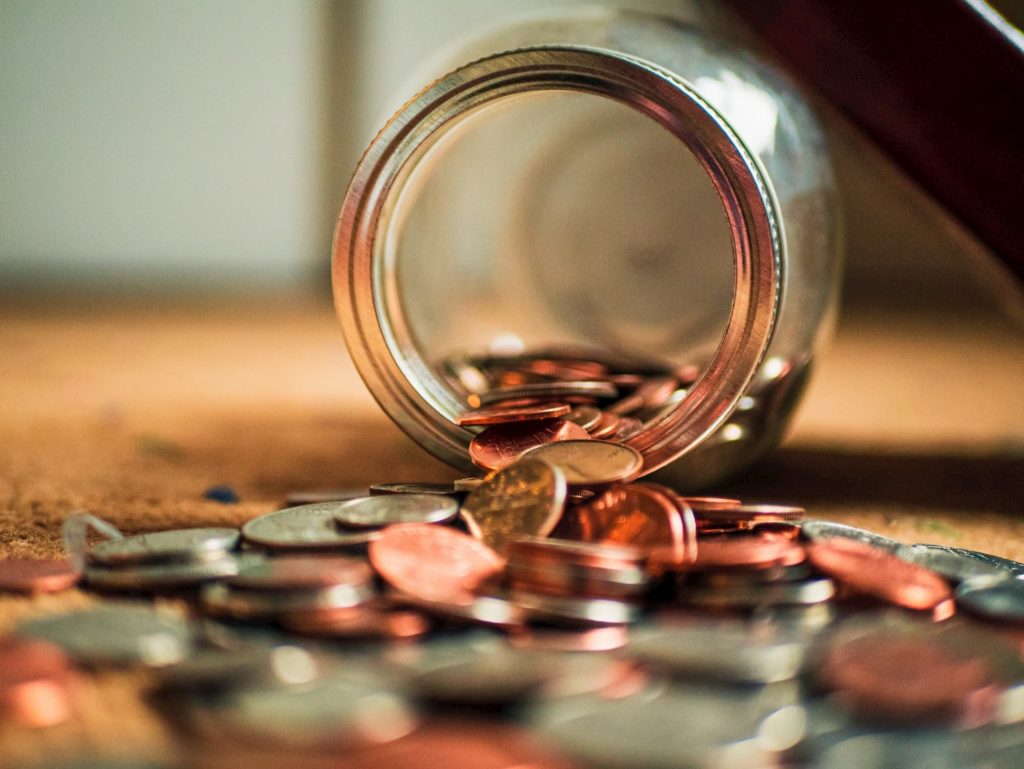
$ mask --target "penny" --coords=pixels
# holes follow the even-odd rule
[[[731,506],[705,506],[695,512],[703,524],[717,525],[722,524],[750,524],[762,522],[787,522],[803,520],[806,512],[804,508],[790,506],[755,504],[739,504]]]
[[[622,481],[637,475],[643,466],[643,458],[634,448],[606,441],[588,439],[584,440],[567,440],[541,445],[527,451],[522,455],[521,459],[536,459],[555,466],[561,469],[569,485],[582,486],[603,485]]]
[[[370,544],[369,553],[370,561],[380,576],[400,592],[430,601],[449,603],[468,603],[472,601],[474,590],[485,580],[499,573],[504,565],[503,560],[488,546],[472,537],[448,528],[418,524],[402,524],[386,528],[379,538]]]
[[[814,541],[837,538],[842,539],[847,539],[867,544],[893,553],[901,547],[902,543],[867,530],[852,526],[824,520],[805,520],[800,523],[801,533],[807,539]]]
[[[386,597],[389,602],[395,605],[413,608],[440,620],[459,625],[476,625],[508,630],[521,627],[525,620],[522,609],[503,597],[487,595],[458,595],[456,601],[433,600],[421,598],[404,593],[395,593]]]
[[[597,439],[607,439],[613,437],[618,430],[621,418],[609,412],[602,412],[597,424],[593,428],[588,428],[592,438]]]
[[[430,623],[422,614],[412,611],[388,611],[367,607],[360,607],[344,612],[293,616],[282,619],[282,625],[288,630],[306,636],[340,639],[373,639],[388,640],[409,639],[423,636],[430,628]]]
[[[608,625],[608,626],[568,630],[561,628],[530,627],[511,634],[507,640],[513,647],[538,651],[563,652],[596,652],[617,650],[625,646],[629,637],[628,629],[623,625]]]
[[[512,422],[531,421],[560,418],[568,416],[573,409],[565,403],[547,403],[533,406],[526,406],[506,408],[496,408],[480,409],[460,414],[455,422],[462,426],[485,426]]]
[[[484,483],[487,478],[485,477],[467,477],[453,481],[453,486],[458,492],[463,493],[471,492]]]
[[[353,499],[338,505],[335,514],[335,520],[340,526],[350,529],[372,529],[400,523],[442,523],[454,519],[460,508],[455,499],[447,495],[403,493],[401,494],[384,494]]]
[[[0,560],[0,593],[7,592],[34,594],[58,592],[68,589],[76,584],[81,577],[81,572],[73,567],[70,561],[55,559],[4,558]]]
[[[594,406],[582,405],[574,407],[566,419],[578,425],[589,432],[595,428],[601,421],[602,414],[601,410]]]
[[[637,598],[645,592],[648,582],[646,571],[638,566],[618,568],[587,567],[570,564],[536,566],[526,563],[510,561],[507,571],[508,581],[511,588],[546,594],[592,598],[630,599]]]
[[[606,568],[629,567],[642,563],[643,553],[639,548],[623,545],[575,541],[544,537],[523,537],[512,541],[508,547],[509,558],[516,558],[542,564],[569,564],[583,566]]]
[[[659,490],[643,484],[612,485],[601,493],[578,506],[559,528],[559,536],[568,539],[576,539],[586,542],[600,542],[636,547],[647,555],[656,549],[660,555],[659,562],[682,563],[687,560],[686,535],[682,518],[674,498],[669,498]]]
[[[614,434],[611,439],[617,441],[624,441],[633,437],[643,431],[644,425],[641,420],[630,417],[620,417]]]
[[[636,604],[624,601],[601,598],[579,598],[549,595],[516,590],[512,590],[510,594],[511,600],[525,611],[528,618],[561,624],[592,626],[632,624],[639,617],[640,609]]]
[[[174,562],[114,567],[88,566],[84,575],[84,580],[92,589],[119,591],[145,591],[184,588],[232,576],[238,572],[240,562],[230,554],[217,559],[184,563]]]
[[[89,561],[110,566],[134,564],[157,561],[200,560],[211,555],[221,555],[237,546],[240,535],[236,528],[194,528],[189,529],[158,531],[101,542],[90,548],[87,554]]]
[[[559,401],[572,396],[581,396],[611,398],[617,396],[617,388],[609,382],[595,380],[591,381],[557,382],[526,384],[514,387],[491,389],[478,395],[472,393],[467,400],[472,408],[479,408],[507,401],[531,398],[541,398]]]
[[[695,513],[700,513],[706,510],[713,510],[725,508],[732,508],[742,504],[741,500],[728,498],[714,497],[705,497],[683,496],[681,498],[693,509]]]
[[[1019,624],[1024,623],[1024,580],[1005,575],[972,577],[963,581],[956,591],[955,596],[957,605],[973,614],[988,619],[1006,623]]]
[[[490,470],[501,469],[513,463],[527,450],[546,443],[568,440],[585,440],[590,437],[586,430],[571,422],[563,420],[547,420],[541,421],[494,425],[487,428],[473,438],[468,449],[471,460],[479,466]]]
[[[886,550],[847,538],[831,538],[810,543],[807,547],[808,557],[814,567],[855,592],[869,595],[905,608],[921,610],[931,610],[949,601],[952,596],[949,585],[942,577],[922,567],[901,560]]]
[[[428,660],[411,677],[410,685],[418,699],[428,702],[477,708],[484,707],[504,706],[524,701],[539,691],[554,674],[556,666],[552,659],[515,651],[506,647],[499,647],[439,662]]]
[[[336,514],[345,501],[313,504],[282,510],[252,519],[242,526],[241,533],[246,541],[274,550],[355,549],[361,549],[379,535],[376,530],[356,531],[339,530],[335,521]]]
[[[150,667],[159,667],[176,663],[188,656],[192,651],[194,641],[192,633],[185,621],[173,614],[139,606],[106,604],[96,608],[46,616],[28,620],[17,627],[16,632],[19,636],[40,639],[57,645],[79,664],[90,666],[116,666],[139,665]]]
[[[608,406],[606,410],[619,416],[630,414],[642,408],[662,405],[675,391],[678,384],[674,377],[652,377],[643,381],[631,394]]]
[[[566,496],[566,483],[561,470],[543,462],[524,459],[501,470],[469,495],[463,503],[460,514],[472,534],[499,553],[503,553],[511,540],[525,536],[545,536],[551,532],[561,516]]]
[[[32,728],[52,726],[69,720],[72,708],[70,694],[71,672],[68,658],[59,648],[46,642],[8,638],[0,640],[0,721]]]
[[[235,575],[226,580],[229,585],[236,588],[267,591],[317,589],[343,584],[354,585],[368,585],[373,579],[372,570],[366,561],[342,556],[294,555],[271,558],[260,558],[249,561],[242,566]]]
[[[412,482],[392,483],[373,483],[369,488],[370,495],[379,495],[402,494],[455,496],[459,493],[451,483]]]
[[[204,587],[200,596],[202,609],[216,616],[247,620],[276,620],[291,616],[326,614],[359,606],[371,600],[375,594],[370,584],[338,584],[318,589],[261,591],[237,588],[221,583],[214,583]]]
[[[797,543],[780,536],[751,534],[751,535],[730,537],[726,536],[709,539],[704,539],[699,542],[697,556],[689,568],[695,571],[729,568],[752,568],[756,569],[794,565],[803,562],[806,556],[804,549]]]

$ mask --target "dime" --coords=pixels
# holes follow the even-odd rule
[[[474,589],[487,579],[499,573],[504,565],[503,560],[492,550],[480,541],[452,529],[420,524],[400,524],[386,529],[369,547],[370,561],[378,573],[390,584],[402,593],[429,601],[458,604],[472,602]]]
[[[590,437],[586,430],[571,422],[556,419],[552,420],[495,425],[487,428],[473,438],[468,449],[470,457],[475,464],[489,470],[501,469],[515,462],[526,450],[551,442],[569,440],[585,440]]]
[[[514,422],[554,419],[568,416],[573,409],[565,403],[547,403],[543,404],[516,407],[480,409],[460,414],[456,421],[460,426],[484,426]]]
[[[938,575],[922,567],[901,560],[886,550],[848,538],[832,538],[811,542],[807,548],[808,557],[815,568],[836,580],[852,591],[869,595],[906,608],[921,610],[933,610],[951,600],[952,595],[948,583]]]
[[[362,560],[339,556],[305,555],[294,555],[271,558],[259,558],[248,561],[227,582],[231,587],[264,591],[313,590],[339,585],[368,585],[374,577],[368,563]]]
[[[457,496],[459,492],[454,487],[452,483],[410,482],[400,483],[374,483],[369,488],[370,495],[403,494]]]
[[[573,381],[571,382],[551,382],[527,384],[513,387],[494,388],[482,393],[470,395],[468,399],[469,405],[474,408],[479,408],[509,401],[543,398],[552,401],[559,401],[572,396],[583,396],[603,398],[614,398],[617,394],[617,389],[613,384],[603,381]]]
[[[524,459],[503,469],[470,494],[463,503],[460,513],[472,534],[499,553],[503,553],[511,540],[525,536],[545,536],[551,532],[561,516],[566,496],[566,482],[560,469],[539,461]]]
[[[68,560],[18,558],[0,559],[0,592],[13,592],[33,595],[43,593],[60,592],[73,586],[80,580],[81,574]]]
[[[58,647],[42,641],[11,639],[0,639],[0,722],[10,722],[23,727],[40,728],[62,723],[70,718],[72,709],[70,696],[71,672],[68,658]]]
[[[192,632],[183,620],[165,612],[137,606],[106,604],[95,608],[41,617],[20,624],[16,631],[18,635],[48,641],[61,648],[78,663],[87,666],[116,666],[137,665],[156,667],[177,663],[191,653],[194,641]]]
[[[212,560],[179,563],[171,562],[116,567],[90,566],[85,570],[84,580],[92,589],[119,591],[144,591],[173,588],[184,588],[232,576],[238,572],[239,561],[230,555]]]
[[[972,577],[962,582],[955,594],[957,605],[975,615],[1002,622],[1017,624],[1024,623],[1024,580],[1003,575]]]
[[[114,566],[160,561],[202,560],[212,555],[219,555],[236,547],[240,536],[237,529],[227,528],[195,528],[189,529],[160,531],[104,541],[93,546],[88,552],[88,559],[93,563]]]
[[[643,458],[634,448],[606,441],[588,439],[584,440],[567,440],[541,445],[529,450],[522,455],[522,459],[536,459],[561,468],[568,485],[587,486],[609,484],[625,480],[639,473],[643,465]]]
[[[972,577],[997,576],[1010,577],[1011,573],[989,562],[965,555],[956,549],[940,545],[915,544],[901,546],[894,554],[901,559],[924,567],[954,582],[961,582]]]
[[[804,520],[800,525],[802,536],[812,541],[825,540],[834,538],[851,540],[864,543],[889,552],[894,552],[902,547],[902,543],[867,530],[830,521],[818,520]]]
[[[340,526],[351,529],[381,528],[385,526],[402,523],[442,523],[455,519],[460,507],[454,498],[446,495],[430,494],[402,493],[400,494],[384,494],[359,498],[347,501],[338,506],[335,513],[335,519]]]
[[[616,427],[616,430],[611,439],[617,441],[625,441],[633,437],[643,431],[644,425],[642,421],[629,417],[621,417]]]
[[[339,530],[335,521],[336,514],[345,501],[311,504],[270,513],[250,520],[242,528],[242,535],[246,541],[274,550],[349,549],[361,549],[378,536],[378,532],[373,530],[349,532]]]

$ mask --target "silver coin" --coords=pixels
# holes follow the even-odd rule
[[[370,495],[403,494],[454,496],[460,494],[451,483],[407,482],[391,483],[373,483],[369,488]]]
[[[517,628],[523,625],[525,617],[521,608],[505,598],[485,595],[475,596],[468,603],[460,604],[431,601],[402,593],[392,592],[386,598],[390,604],[417,609],[435,618],[462,625],[476,625],[506,629]]]
[[[317,677],[319,665],[316,660],[307,650],[291,645],[270,646],[260,645],[250,645],[234,650],[205,649],[177,664],[161,669],[159,676],[160,686],[166,690],[190,692],[221,692],[245,686],[264,685],[292,685],[310,682]]]
[[[222,583],[206,585],[201,594],[201,605],[204,611],[216,616],[247,620],[273,620],[286,615],[295,615],[355,607],[366,603],[375,596],[370,585],[338,585],[318,590],[284,591],[258,591],[232,588]]]
[[[87,567],[84,573],[84,580],[92,588],[100,590],[125,591],[143,591],[174,588],[183,588],[197,585],[235,575],[239,569],[239,561],[230,555],[214,560],[178,563],[174,562],[135,566],[126,566],[114,568],[95,566]]]
[[[474,707],[504,705],[522,701],[537,693],[555,673],[555,667],[551,662],[530,654],[517,652],[506,648],[500,648],[487,653],[463,654],[461,659],[436,663],[426,662],[412,675],[410,684],[418,699],[435,703],[464,705]]]
[[[343,584],[367,586],[373,581],[373,571],[367,561],[347,556],[310,554],[271,557],[257,556],[242,563],[236,574],[225,580],[231,587],[262,591],[282,591],[315,590]]]
[[[284,508],[288,508],[313,504],[342,501],[363,496],[366,492],[362,489],[328,489],[322,490],[292,491],[284,499]]]
[[[751,609],[768,606],[803,606],[824,603],[831,600],[835,594],[835,586],[831,579],[824,577],[817,577],[793,582],[753,583],[746,585],[705,587],[707,586],[690,586],[680,591],[680,600],[690,605],[711,608]]]
[[[536,620],[560,624],[594,626],[628,624],[637,620],[640,613],[638,605],[623,601],[600,598],[591,599],[548,595],[516,589],[510,592],[510,599],[525,612],[528,619]]]
[[[894,553],[902,560],[922,566],[954,582],[960,582],[973,577],[996,576],[1007,576],[1007,571],[983,560],[964,555],[956,549],[940,545],[921,544],[903,546]]]
[[[1024,574],[1024,563],[987,553],[965,548],[953,547],[948,547],[937,545],[920,545],[923,547],[945,547],[946,550],[953,552],[965,558],[976,560],[1000,570],[1012,573],[1016,575]]]
[[[822,520],[806,520],[799,523],[801,534],[808,539],[815,540],[833,538],[837,537],[850,539],[877,547],[893,553],[903,546],[900,542],[864,529],[844,524]]]
[[[87,554],[89,562],[113,566],[172,560],[199,560],[224,553],[236,547],[240,537],[239,530],[231,528],[193,528],[154,532],[101,542],[92,547]]]
[[[626,445],[600,440],[565,440],[539,445],[523,453],[519,459],[536,459],[558,467],[562,470],[568,485],[587,486],[613,483],[631,478],[638,474],[643,466],[643,459],[639,452]]]
[[[88,666],[138,666],[159,667],[177,663],[191,654],[194,642],[193,634],[186,622],[175,615],[140,606],[104,605],[93,609],[83,610],[33,619],[19,625],[16,631],[18,635],[46,640],[60,647],[78,663]]]
[[[246,541],[273,550],[354,549],[361,549],[378,536],[378,532],[373,530],[353,532],[339,531],[334,517],[346,501],[305,505],[270,513],[248,521],[242,528],[242,535]]]
[[[776,632],[766,632],[748,623],[727,621],[707,624],[665,625],[633,629],[626,649],[629,656],[679,675],[713,678],[742,683],[771,683],[793,679],[804,670],[809,645],[807,640]]]
[[[389,493],[350,500],[339,506],[335,513],[335,520],[342,527],[356,529],[379,528],[395,524],[408,523],[442,523],[450,521],[458,514],[459,506],[455,499],[447,495],[408,493]]]
[[[955,592],[956,605],[971,613],[989,619],[1010,623],[1024,623],[1024,580],[1015,578],[1010,575],[973,577],[962,582]]]
[[[548,382],[524,384],[511,387],[494,388],[482,393],[470,397],[469,403],[474,408],[492,405],[509,400],[532,399],[555,399],[576,396],[585,396],[603,398],[614,398],[618,392],[617,388],[611,383],[603,381],[566,381],[564,382]]]

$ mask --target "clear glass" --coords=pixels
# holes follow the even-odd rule
[[[807,106],[783,78],[745,51],[672,19],[608,10],[590,10],[520,22],[458,48],[441,66],[448,72],[403,107],[372,143],[354,177],[342,210],[335,245],[335,297],[351,352],[371,390],[391,416],[424,447],[453,464],[468,467],[465,449],[472,434],[453,423],[466,398],[444,373],[444,360],[468,352],[512,353],[551,344],[592,346],[704,369],[704,375],[668,413],[652,418],[633,444],[645,455],[647,471],[659,470],[681,488],[697,488],[734,472],[779,441],[805,384],[814,352],[826,335],[836,295],[838,263],[830,168],[821,132]]]

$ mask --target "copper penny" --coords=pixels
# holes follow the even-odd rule
[[[739,504],[730,506],[707,506],[694,509],[702,525],[750,525],[761,522],[789,522],[802,520],[805,516],[806,512],[804,508],[798,507],[775,505],[749,504]]]
[[[919,610],[932,610],[952,602],[952,594],[949,584],[938,575],[920,566],[903,561],[885,550],[863,543],[843,538],[831,538],[810,543],[807,547],[808,557],[815,568],[839,582],[853,592],[865,594],[902,607]]]
[[[642,408],[660,406],[672,396],[678,386],[676,379],[669,377],[651,377],[646,379],[629,395],[610,405],[606,410],[620,416],[632,413]]]
[[[545,403],[541,404],[515,407],[481,409],[463,413],[457,419],[457,423],[462,426],[486,426],[513,422],[532,421],[560,418],[569,415],[572,409],[567,403]]]
[[[76,570],[67,560],[45,559],[9,558],[0,560],[0,592],[12,592],[30,594],[57,592],[73,587],[81,579],[81,572]]]
[[[587,440],[590,436],[586,430],[571,422],[560,419],[503,424],[490,426],[473,438],[469,446],[469,455],[474,463],[486,469],[501,469],[515,462],[524,451],[546,443],[564,440]]]
[[[391,585],[399,591],[424,600],[458,604],[472,601],[474,589],[488,578],[500,572],[504,566],[502,558],[480,541],[453,529],[425,524],[401,524],[388,527],[369,547],[370,561],[379,574]]]
[[[387,611],[366,607],[355,607],[344,611],[303,614],[283,618],[280,623],[287,629],[303,635],[318,637],[353,639],[384,639],[396,640],[423,636],[430,628],[430,623],[422,614],[412,611]]]
[[[663,548],[654,548],[649,555],[653,571],[659,571],[665,568],[675,568],[681,565],[691,563],[696,559],[698,546],[698,522],[692,509],[684,499],[675,494],[673,490],[667,487],[648,482],[644,485],[661,493],[668,498],[674,501],[682,523],[683,537],[683,556],[680,562],[676,557],[674,551]]]
[[[698,541],[697,555],[690,568],[697,571],[730,568],[753,568],[757,569],[781,566],[791,566],[802,562],[807,558],[803,547],[792,539],[769,532],[768,533],[733,536],[723,536],[710,539],[702,539]]]
[[[827,687],[836,691],[845,706],[860,715],[876,719],[894,719],[913,722],[965,722],[975,726],[989,721],[996,707],[997,688],[984,661],[979,658],[962,659],[949,653],[933,640],[904,634],[883,632],[852,639],[829,650],[817,671],[820,680]]]
[[[590,428],[591,437],[598,439],[606,439],[615,435],[618,429],[621,419],[616,415],[606,411],[601,413],[599,421],[594,427]]]
[[[670,497],[655,487],[643,484],[614,485],[577,507],[565,519],[564,531],[560,528],[560,537],[588,542],[602,542],[636,547],[646,555],[656,550],[660,557],[658,562],[684,563],[687,558],[684,524],[674,497]]]
[[[725,508],[731,508],[742,504],[741,500],[728,498],[714,497],[698,497],[684,496],[680,497],[694,510],[695,514],[699,514],[705,510],[713,510]]]
[[[72,682],[69,659],[58,647],[42,641],[8,639],[0,641],[0,721],[9,719],[23,726],[42,727],[54,725],[67,720],[71,714],[70,686]]]

